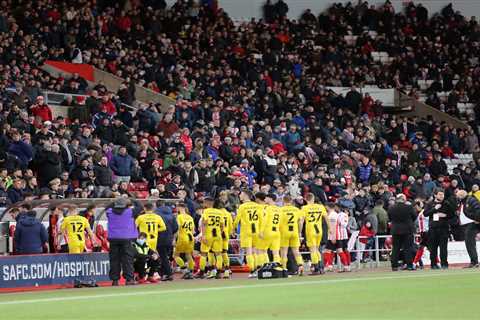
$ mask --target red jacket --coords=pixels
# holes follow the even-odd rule
[[[52,121],[53,119],[52,111],[51,110],[48,105],[44,104],[42,105],[36,105],[31,109],[32,113],[35,117],[40,117],[43,122],[48,121]]]
[[[191,152],[193,147],[193,143],[192,140],[190,136],[185,134],[181,134],[180,139],[182,142],[185,148],[186,155],[187,155],[188,157]]]
[[[359,241],[364,244],[365,244],[368,242],[368,238],[375,236],[375,233],[372,228],[367,228],[364,224],[361,229],[359,235],[359,237],[368,237],[366,238],[360,238]]]
[[[102,102],[101,109],[103,110],[110,115],[112,115],[116,113],[117,111],[115,106],[112,101],[109,100],[108,102]]]

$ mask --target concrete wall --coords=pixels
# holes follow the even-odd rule
[[[174,100],[166,96],[157,93],[149,89],[137,85],[136,88],[136,93],[135,93],[137,101],[148,103],[152,101],[156,103],[160,103],[163,111],[171,105],[176,103]],[[110,73],[103,71],[99,69],[95,68],[94,75],[96,81],[103,81],[106,87],[112,92],[116,92],[123,81],[123,79],[116,76]]]
[[[403,115],[410,116],[414,116],[422,118],[426,118],[428,116],[432,116],[433,119],[438,122],[444,122],[454,127],[464,129],[469,127],[466,123],[458,119],[436,109],[420,101],[418,101],[401,92],[397,90],[398,98],[398,103],[399,107],[404,107],[413,106],[413,110]]]
[[[174,100],[166,96],[157,93],[149,89],[140,86],[136,86],[136,98],[137,102],[148,103],[152,101],[161,104],[162,108],[161,112],[167,109],[169,105],[176,104]],[[120,85],[124,80],[112,74],[95,68],[94,73],[95,82],[88,82],[90,87],[92,87],[100,81],[103,81],[108,90],[116,93]],[[62,76],[68,78],[70,75],[61,70],[48,65],[45,65],[40,68],[45,71],[56,77]]]
[[[219,0],[219,6],[225,10],[234,20],[248,20],[253,17],[258,18],[262,18],[262,7],[266,0]],[[451,2],[454,3],[454,10],[460,10],[464,15],[471,16],[475,16],[480,17],[480,1],[476,0],[424,0],[422,1],[413,1],[416,3],[421,3],[428,8],[430,15],[438,12]],[[345,3],[349,1],[343,0],[285,0],[289,7],[288,17],[296,19],[302,14],[305,9],[310,8],[316,14],[330,7],[332,3],[336,3],[340,2]],[[405,3],[410,2],[405,0],[390,0],[394,6],[397,12],[402,11]],[[369,4],[382,5],[386,2],[383,0],[369,0]],[[167,0],[168,5],[172,5],[177,0]],[[352,3],[356,4],[358,0],[351,0]],[[274,4],[276,0],[271,0]]]

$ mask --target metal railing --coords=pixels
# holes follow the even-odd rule
[[[90,95],[78,94],[74,94],[58,92],[43,90],[41,95],[45,98],[45,103],[49,105],[60,106],[67,107],[62,104],[65,99],[69,96],[73,98],[74,99],[83,98],[83,104],[86,100],[86,99],[90,97]],[[133,106],[121,102],[120,104],[126,107],[131,110],[137,110],[137,108]],[[103,98],[103,96],[98,96],[99,99]]]

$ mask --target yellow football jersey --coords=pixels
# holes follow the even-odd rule
[[[143,232],[147,234],[147,243],[157,242],[156,241],[158,237],[158,233],[166,230],[166,226],[162,218],[158,214],[152,213],[146,213],[141,215],[136,219],[135,223],[138,228],[140,232]],[[156,248],[152,248],[152,250],[156,250]]]
[[[223,213],[224,226],[224,230],[226,237],[229,237],[233,229],[233,221],[232,214],[225,209],[221,209]]]
[[[73,216],[69,216],[65,217],[61,225],[61,231],[66,232],[68,243],[81,243],[85,242],[85,232],[88,227],[89,229],[89,224],[88,220],[84,217],[79,215],[75,215]]]
[[[273,234],[280,233],[280,224],[281,212],[279,207],[274,205],[268,205],[265,207],[265,211],[264,216],[262,220],[262,224],[261,231],[264,235],[266,238],[269,235]]]
[[[188,239],[188,241],[193,241],[193,237],[195,229],[194,221],[192,217],[188,214],[186,213],[182,213],[177,215],[177,222],[179,227],[179,231],[178,238],[181,239]]]
[[[219,209],[211,208],[207,208],[203,210],[202,217],[203,224],[205,229],[204,232],[205,232],[204,236],[208,238],[222,238],[222,231],[224,231],[225,224],[224,223],[224,214],[223,210]]]
[[[299,233],[299,224],[300,220],[304,217],[302,211],[296,207],[289,205],[280,208],[281,216],[280,227],[282,234],[292,234]]]
[[[260,218],[263,214],[263,209],[264,205],[258,204],[252,201],[241,204],[238,209],[234,224],[235,229],[240,222],[240,232],[246,235],[253,234],[258,234],[260,225]]]
[[[319,233],[322,229],[322,219],[327,215],[326,208],[321,204],[309,204],[302,207],[302,210],[305,217],[305,227],[307,232],[312,232]]]

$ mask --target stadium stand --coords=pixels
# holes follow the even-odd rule
[[[296,21],[280,17],[271,20],[235,22],[211,1],[178,1],[168,9],[162,1],[83,1],[70,5],[70,1],[7,1],[0,14],[1,129],[0,134],[0,197],[3,206],[30,199],[93,198],[110,198],[122,195],[147,199],[180,197],[187,200],[191,214],[195,215],[199,200],[222,190],[230,190],[229,207],[238,205],[238,189],[276,193],[279,202],[286,193],[296,198],[312,191],[321,202],[340,200],[348,204],[351,215],[360,226],[376,200],[383,199],[386,207],[393,196],[401,192],[407,193],[409,200],[429,198],[422,176],[430,172],[436,186],[444,187],[450,197],[458,186],[469,190],[480,183],[478,133],[478,101],[480,89],[478,74],[479,27],[477,21],[447,10],[429,19],[424,7],[407,6],[405,13],[394,12],[388,1],[380,6],[334,4],[326,12],[305,14]],[[419,118],[385,113],[380,102],[359,92],[365,85],[402,90],[443,112],[456,117],[467,113],[470,127],[458,128],[432,118]],[[39,69],[46,60],[85,63],[125,79],[118,91],[113,93],[100,83],[92,87],[81,77],[54,77]],[[161,111],[159,103],[142,103],[132,112],[137,86],[142,86],[174,99],[172,105]],[[346,94],[335,94],[325,87],[347,87]],[[50,114],[57,104],[70,110]],[[41,95],[48,97],[48,103],[41,102]]]

